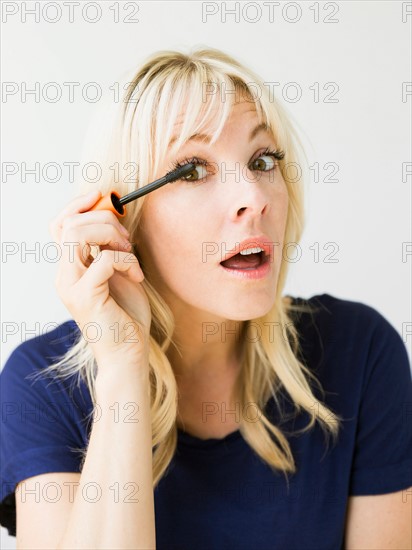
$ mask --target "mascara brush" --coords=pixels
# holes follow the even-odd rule
[[[145,186],[122,197],[117,192],[113,190],[102,196],[90,210],[108,210],[113,212],[119,218],[126,216],[126,209],[124,205],[137,199],[155,190],[168,183],[170,183],[188,174],[194,170],[196,165],[193,163],[189,163],[172,171],[155,181],[146,185]]]

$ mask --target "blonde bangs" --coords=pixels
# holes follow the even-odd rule
[[[259,122],[265,122],[280,147],[283,147],[284,134],[279,116],[273,117],[273,106],[265,104],[270,101],[263,86],[258,87],[263,93],[256,99],[256,92],[253,86],[249,86],[250,75],[244,74],[229,75],[223,70],[207,67],[200,63],[185,64],[176,62],[162,71],[158,71],[150,80],[150,72],[143,78],[140,84],[143,90],[140,95],[139,104],[128,121],[128,134],[131,144],[131,151],[139,152],[140,165],[151,167],[150,173],[146,173],[141,179],[142,185],[162,175],[159,170],[168,154],[173,158],[193,134],[202,133],[211,136],[210,144],[214,144],[218,139],[235,104],[241,101],[248,101],[254,104]],[[147,147],[147,136],[150,136],[151,147]],[[174,137],[173,145],[169,144]],[[169,171],[174,166],[170,164]]]

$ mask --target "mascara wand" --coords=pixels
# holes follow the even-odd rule
[[[122,197],[117,192],[113,190],[102,196],[90,210],[108,210],[113,212],[118,218],[126,216],[126,209],[124,205],[137,199],[155,190],[168,183],[170,183],[188,174],[194,170],[196,165],[193,163],[189,163],[169,173],[155,181],[146,185],[145,186]]]

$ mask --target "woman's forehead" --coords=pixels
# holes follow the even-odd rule
[[[218,121],[213,118],[213,113],[210,113],[208,117],[205,119],[204,113],[200,113],[197,118],[193,126],[199,129],[187,136],[185,143],[189,141],[201,141],[208,144],[211,140],[213,131],[218,125]],[[225,122],[224,128],[233,121],[234,118],[243,117],[248,116],[248,121],[253,121],[255,118],[260,120],[258,111],[252,102],[243,101],[243,102],[233,105]],[[177,140],[180,134],[179,132],[185,120],[185,115],[183,111],[179,116],[173,125],[172,136],[167,147],[170,149]]]

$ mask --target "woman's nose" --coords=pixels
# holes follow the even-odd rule
[[[227,161],[221,164],[220,177],[220,188],[225,201],[227,201],[231,214],[235,218],[241,215],[259,216],[263,215],[269,210],[270,198],[270,184],[267,176],[265,180],[260,173],[253,172],[248,166],[243,166],[238,162],[230,164]]]

